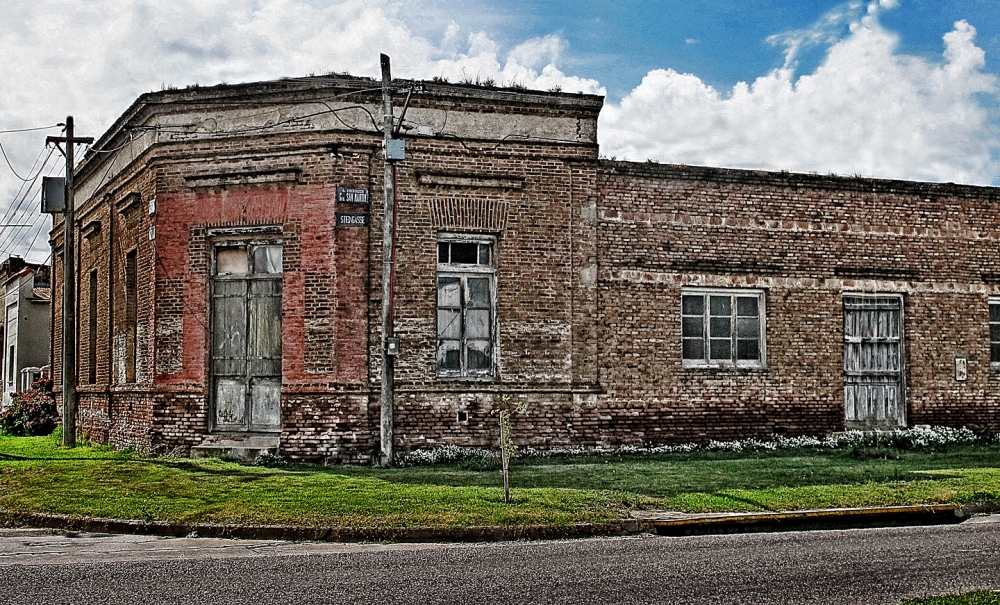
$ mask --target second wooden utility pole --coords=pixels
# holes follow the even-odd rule
[[[65,447],[75,444],[76,428],[76,328],[75,324],[76,312],[75,289],[75,229],[73,172],[74,166],[74,144],[93,144],[93,137],[74,137],[74,118],[70,116],[66,118],[65,137],[47,137],[46,144],[54,144],[65,143],[64,155],[66,160],[65,195],[65,205],[63,213],[63,247],[62,334],[62,442]]]
[[[390,83],[391,83],[390,58],[384,54],[380,54],[384,114],[383,118],[384,194],[383,253],[381,339],[382,365],[380,404],[381,408],[380,427],[380,465],[385,466],[392,466],[394,457],[393,437],[394,419],[394,357],[399,348],[394,346],[390,351],[390,343],[395,342],[393,320],[394,241],[395,229],[395,165],[391,158],[392,136],[394,125]]]

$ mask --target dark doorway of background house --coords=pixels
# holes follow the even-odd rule
[[[274,244],[239,243],[216,246],[212,292],[212,384],[213,430],[220,432],[279,432],[281,423],[280,406],[281,370],[282,246]]]
[[[902,296],[895,294],[881,295],[845,295],[843,300],[844,308],[844,367],[845,389],[845,424],[847,429],[891,429],[905,426],[902,314]]]

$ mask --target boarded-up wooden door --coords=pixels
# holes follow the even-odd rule
[[[845,424],[848,429],[889,429],[905,426],[902,312],[902,297],[898,295],[846,295],[844,299],[844,364],[845,386]]]
[[[282,273],[281,246],[272,244],[264,245],[249,245],[217,247],[212,302],[212,339],[213,429],[221,431],[278,432],[280,428]]]

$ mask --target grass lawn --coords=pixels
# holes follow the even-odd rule
[[[957,595],[936,597],[904,601],[902,605],[1000,605],[1000,593],[984,591]]]
[[[290,524],[342,527],[377,527],[563,524],[621,519],[636,508],[693,511],[752,511],[852,506],[982,502],[1000,506],[1000,446],[954,446],[936,451],[863,450],[859,451],[799,450],[753,453],[702,453],[636,457],[591,456],[517,460],[511,471],[514,505],[503,505],[500,471],[462,464],[394,469],[347,467],[290,466],[278,468],[246,467],[214,460],[148,459],[102,447],[61,448],[57,437],[17,438],[0,436],[0,508],[88,516],[190,522]]]

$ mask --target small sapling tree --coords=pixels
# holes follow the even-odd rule
[[[500,435],[499,441],[504,489],[504,502],[509,505],[511,501],[510,494],[509,467],[511,458],[516,454],[518,447],[514,442],[512,436],[513,429],[511,419],[512,413],[523,414],[527,413],[527,402],[519,401],[513,410],[505,408],[498,411]],[[509,396],[505,395],[501,398],[505,406],[509,401]]]

